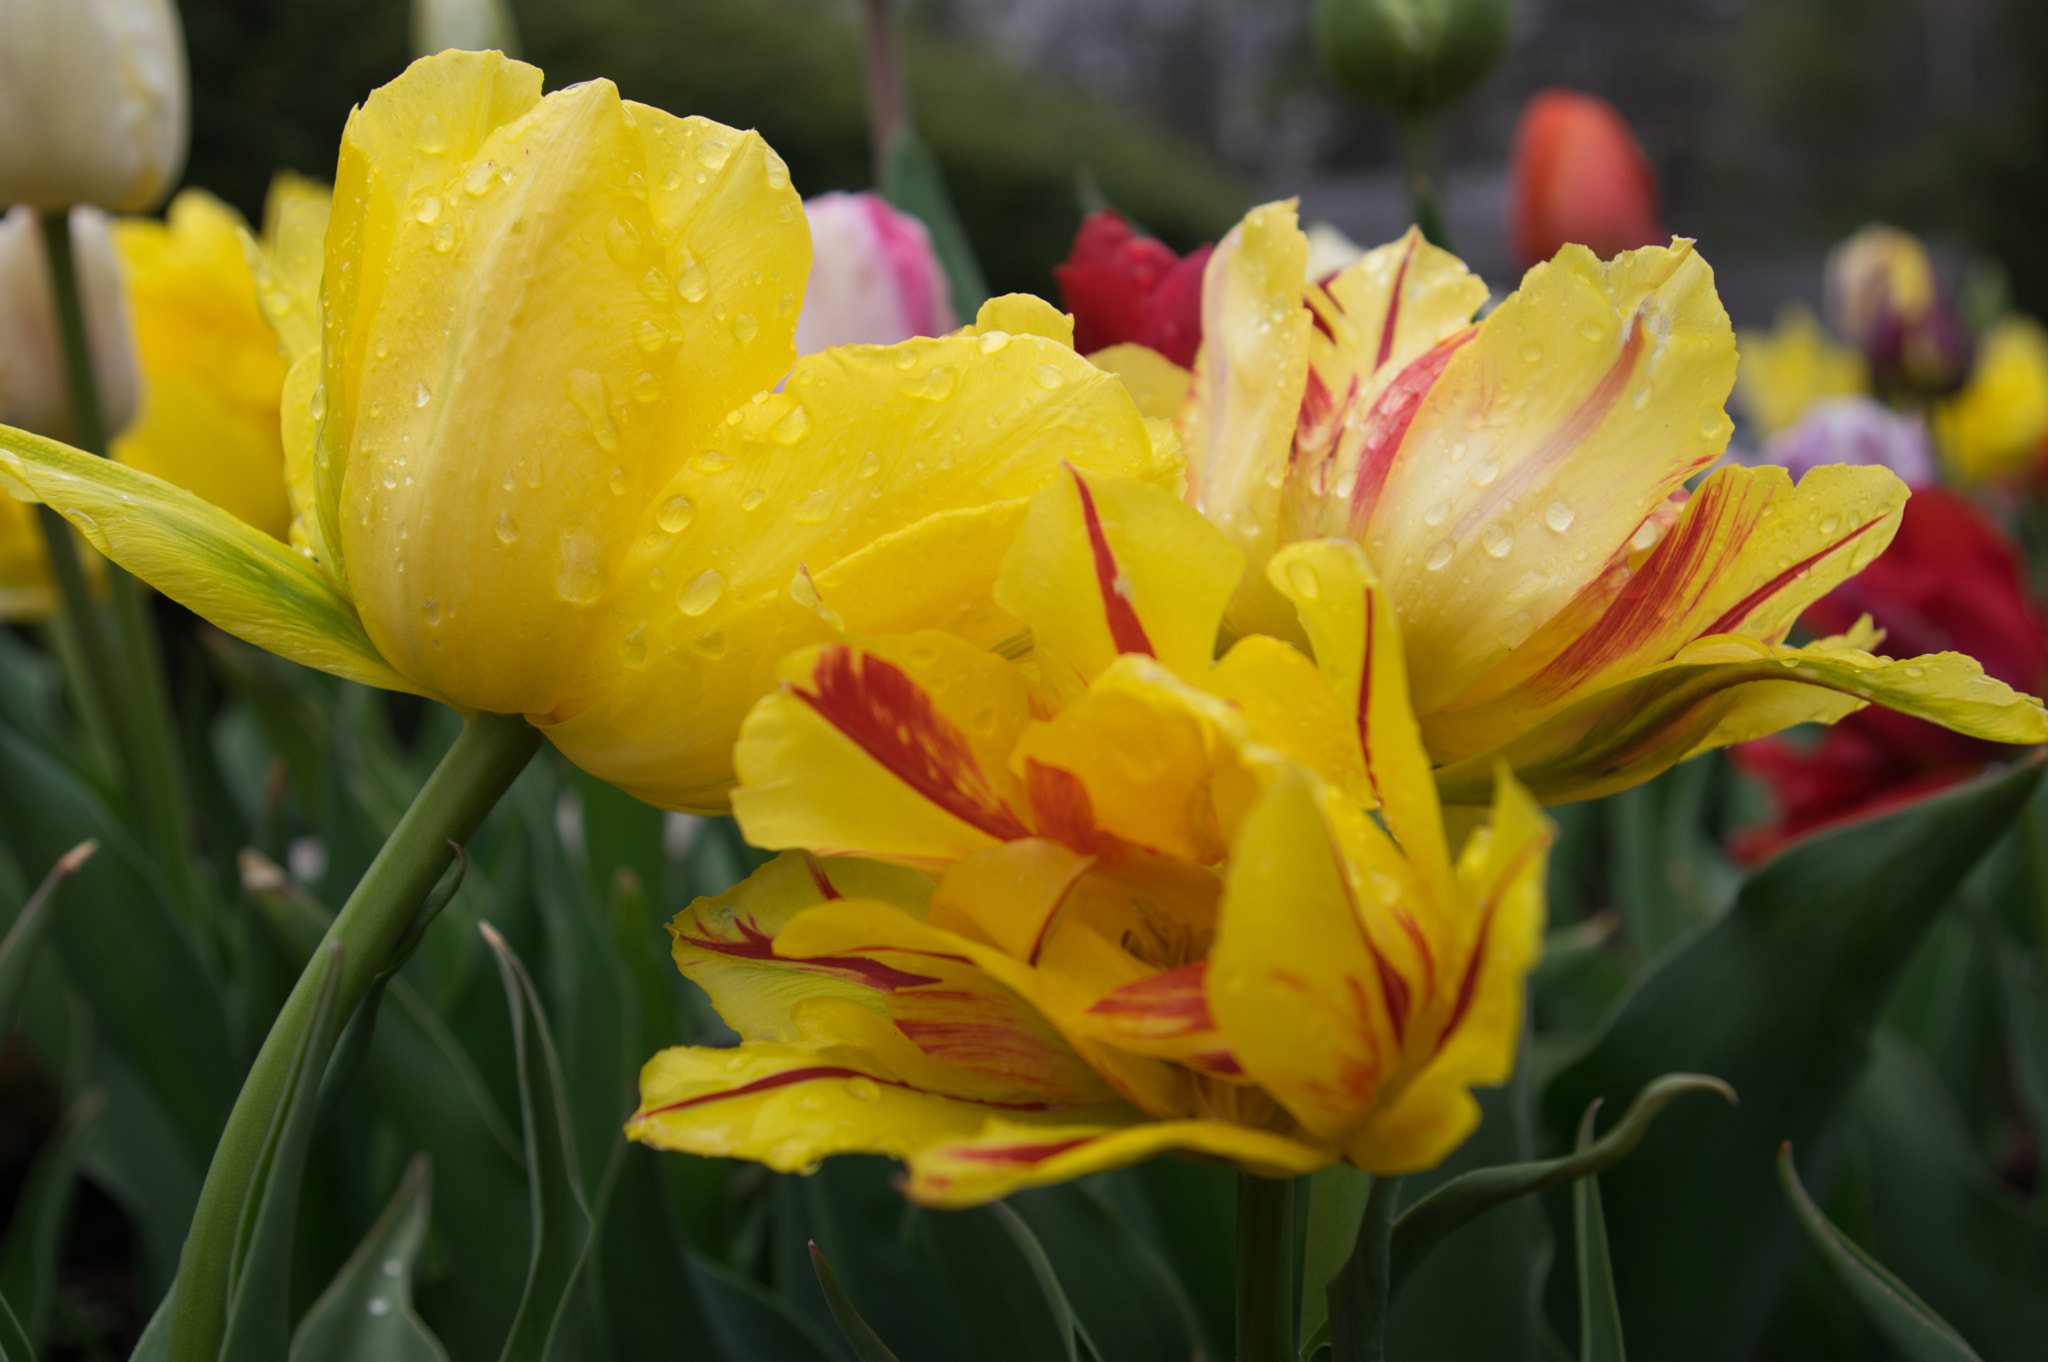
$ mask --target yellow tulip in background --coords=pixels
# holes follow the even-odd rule
[[[2013,314],[1994,324],[1980,341],[1976,363],[1969,381],[1955,397],[1935,408],[1934,426],[1943,454],[1958,477],[1973,481],[2029,474],[2048,456],[2048,332],[2034,319]]]
[[[1875,630],[1792,648],[1784,640],[1805,607],[1876,557],[1893,536],[1908,489],[1880,467],[1821,467],[1795,486],[1782,469],[1719,467],[1688,494],[1686,484],[1717,461],[1732,430],[1724,408],[1735,374],[1735,340],[1706,265],[1686,240],[1605,261],[1569,245],[1477,324],[1470,319],[1488,293],[1457,259],[1411,234],[1369,253],[1324,287],[1305,280],[1306,243],[1288,203],[1258,208],[1217,247],[1204,281],[1204,347],[1182,423],[1192,500],[1261,568],[1290,543],[1336,536],[1359,544],[1378,570],[1407,640],[1411,695],[1446,800],[1483,803],[1504,759],[1545,803],[1590,798],[1642,782],[1691,754],[1810,721],[1830,722],[1873,702],[2004,743],[2048,741],[2048,714],[1955,653],[1893,661],[1875,655]],[[1229,614],[1235,629],[1297,635],[1282,596],[1259,570],[1248,573]]]
[[[188,79],[179,20],[171,0],[0,0],[0,203],[57,209],[88,203],[127,213],[152,207],[168,191],[183,165],[188,137]]]
[[[995,300],[967,333],[888,348],[829,349],[796,365],[792,338],[809,261],[806,219],[782,161],[755,135],[629,103],[602,80],[541,96],[541,72],[496,54],[450,52],[418,62],[356,110],[343,138],[330,225],[308,203],[280,214],[256,284],[286,353],[282,419],[295,548],[158,479],[16,432],[0,434],[8,489],[56,506],[108,556],[233,634],[340,676],[441,699],[463,710],[527,715],[584,768],[668,808],[718,809],[729,785],[731,736],[789,649],[855,631],[936,625],[990,643],[1016,627],[986,604],[1001,542],[1062,463],[1171,483],[1179,466],[1169,433],[1148,428],[1119,385],[1071,352],[1062,317],[1034,299]]]
[[[799,651],[741,731],[734,809],[750,842],[789,850],[732,891],[694,904],[673,925],[676,960],[744,1039],[738,1049],[674,1048],[649,1061],[629,1134],[651,1145],[802,1169],[835,1152],[885,1153],[908,1161],[914,1200],[960,1206],[1181,1149],[1277,1177],[1341,1161],[1389,1174],[1433,1166],[1478,1123],[1470,1088],[1508,1079],[1522,1023],[1522,979],[1539,950],[1547,825],[1512,777],[1499,780],[1489,824],[1451,847],[1409,698],[1391,601],[1354,545],[1325,541],[1285,549],[1269,570],[1316,651],[1253,635],[1214,661],[1214,642],[1243,554],[1170,492],[1134,480],[1073,473],[1037,495],[1003,561],[995,599],[1033,632],[1033,655],[1021,664],[943,632],[874,636]]]
[[[1808,306],[1795,302],[1780,309],[1772,331],[1739,333],[1740,362],[1734,394],[1748,419],[1765,435],[1791,428],[1813,403],[1830,398],[1868,393],[1870,386],[1868,367],[1860,353],[1832,340]]]

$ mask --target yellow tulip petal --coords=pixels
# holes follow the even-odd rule
[[[321,381],[320,357],[317,348],[300,356],[287,372],[279,399],[279,421],[287,497],[292,514],[287,538],[294,548],[310,556],[325,573],[333,557],[318,518],[315,461],[318,423],[314,415],[314,395]]]
[[[1237,707],[1258,737],[1319,774],[1367,808],[1377,803],[1363,763],[1353,707],[1348,710],[1316,663],[1300,649],[1264,634],[1240,639],[1214,669],[1203,688]]]
[[[1427,715],[1467,689],[1605,570],[1608,560],[1675,487],[1718,457],[1732,428],[1722,408],[1736,368],[1733,335],[1705,264],[1682,239],[1671,248],[1646,248],[1603,264],[1582,246],[1567,246],[1548,264],[1538,265],[1449,361],[1414,413],[1368,521],[1354,530],[1402,611],[1416,710]]]
[[[1035,964],[1048,927],[1075,882],[1093,863],[1094,858],[1049,839],[1033,838],[1010,842],[951,865],[931,901],[931,925],[978,937],[1020,961]]]
[[[55,609],[57,598],[47,559],[47,549],[34,507],[9,497],[0,497],[0,619],[9,622],[44,618]]]
[[[1666,664],[1592,695],[1497,750],[1447,765],[1437,771],[1440,793],[1451,804],[1483,801],[1492,762],[1505,758],[1539,801],[1550,804],[1593,798],[1641,783],[1688,756],[1806,722],[1831,723],[1872,702],[1990,741],[2027,744],[2048,741],[2048,718],[2038,701],[1984,675],[1976,661],[1953,652],[1895,661],[1825,644],[1793,649],[1727,635],[1699,640]]]
[[[1268,572],[1274,586],[1295,608],[1316,654],[1318,665],[1344,712],[1354,716],[1353,740],[1364,761],[1369,806],[1378,806],[1390,829],[1420,873],[1437,880],[1448,863],[1441,813],[1430,774],[1431,764],[1409,703],[1408,653],[1387,592],[1357,546],[1345,540],[1319,540],[1288,545],[1273,559]]]
[[[1432,753],[1447,761],[1482,752],[1556,714],[1577,699],[1671,658],[1698,637],[1728,633],[1776,643],[1808,606],[1878,557],[1897,530],[1909,490],[1893,473],[1881,467],[1828,465],[1810,470],[1795,488],[1784,469],[1723,467],[1703,482],[1671,529],[1616,592],[1591,594],[1573,603],[1452,706],[1423,720]]]
[[[1123,654],[1155,657],[1179,676],[1198,683],[1212,665],[1223,608],[1237,582],[1243,556],[1202,517],[1162,488],[1128,478],[1097,476],[1072,467],[1069,473],[1035,497],[1000,572],[996,601],[1031,627],[1042,678],[1056,693],[1073,694]]]
[[[1016,293],[992,297],[982,304],[972,325],[962,329],[962,334],[978,337],[999,333],[1006,336],[1029,335],[1044,338],[1071,349],[1073,345],[1073,319],[1036,295]]]
[[[1070,1113],[1063,1123],[1029,1121],[1004,1112],[993,1116],[972,1138],[946,1137],[925,1143],[910,1156],[910,1178],[904,1193],[913,1201],[932,1207],[951,1208],[979,1205],[1032,1187],[1054,1185],[1090,1174],[1131,1165],[1170,1151],[1224,1161],[1266,1177],[1294,1177],[1335,1162],[1335,1152],[1270,1132],[1209,1120],[1086,1123],[1083,1113]]]
[[[227,632],[295,661],[370,685],[440,698],[394,670],[373,647],[349,601],[299,552],[185,491],[149,475],[24,432],[0,428],[0,483],[15,497],[48,503],[64,514],[100,552]]]
[[[1178,416],[1189,395],[1192,374],[1150,347],[1134,343],[1122,343],[1095,352],[1088,357],[1091,363],[1117,376],[1129,391],[1139,410],[1148,418],[1172,419]]]
[[[327,229],[332,208],[331,193],[325,186],[287,172],[274,176],[266,200],[262,241],[244,236],[243,245],[256,285],[259,302],[287,361],[294,364],[319,350],[321,339],[321,288]]]
[[[1202,304],[1203,342],[1180,427],[1189,463],[1189,500],[1225,532],[1251,563],[1230,615],[1241,632],[1253,632],[1279,616],[1283,630],[1290,622],[1272,597],[1260,569],[1275,547],[1280,493],[1303,396],[1314,317],[1302,304],[1308,242],[1297,226],[1294,200],[1254,208],[1217,246],[1205,269]]]
[[[733,760],[742,786],[733,793],[732,806],[750,842],[767,847],[806,847],[828,854],[859,854],[916,863],[945,863],[1031,833],[1021,815],[1023,790],[1004,765],[1003,756],[1030,713],[1024,682],[1011,663],[946,635],[924,634],[872,642],[859,649],[842,643],[803,651],[784,665],[785,689],[757,704],[742,727]]]
[[[2048,331],[2031,318],[2015,315],[1999,320],[1984,336],[1968,384],[1953,399],[1935,409],[1935,427],[1950,467],[1966,479],[1983,479],[2023,473],[2048,451]]]
[[[1780,308],[1773,331],[1739,333],[1740,362],[1734,393],[1748,418],[1766,435],[1792,426],[1811,404],[1826,398],[1864,393],[1870,388],[1867,367],[1861,353],[1831,341],[1806,303],[1794,302]]]

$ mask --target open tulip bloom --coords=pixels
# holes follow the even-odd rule
[[[1031,629],[1035,650],[1021,662],[936,632],[852,639],[798,652],[783,665],[783,688],[754,708],[739,739],[734,809],[750,841],[789,850],[730,893],[697,902],[674,923],[675,958],[744,1038],[738,1049],[674,1048],[649,1062],[629,1134],[654,1145],[802,1169],[830,1154],[866,1150],[907,1160],[913,1199],[958,1206],[1181,1149],[1270,1175],[1293,1175],[1341,1160],[1382,1173],[1433,1166],[1478,1122],[1471,1086],[1507,1080],[1521,1026],[1523,978],[1540,945],[1547,822],[1510,776],[1499,781],[1490,820],[1454,856],[1408,699],[1400,639],[1387,596],[1354,545],[1327,541],[1290,547],[1269,569],[1316,651],[1253,635],[1214,661],[1214,638],[1244,561],[1222,533],[1157,486],[1075,472],[1038,495],[1004,559],[995,599]]]
[[[1293,543],[1337,536],[1359,544],[1376,568],[1407,641],[1410,695],[1446,802],[1483,803],[1504,760],[1544,804],[1590,798],[1637,784],[1692,754],[1810,721],[1831,722],[1872,702],[1995,742],[2048,741],[2048,714],[1956,653],[1891,660],[1872,654],[1882,636],[1866,627],[1796,648],[1784,641],[1803,609],[1877,557],[1895,533],[1909,489],[1883,467],[1818,467],[1795,484],[1782,469],[1721,466],[1687,490],[1722,454],[1732,427],[1723,409],[1735,376],[1735,340],[1706,264],[1684,239],[1602,260],[1568,245],[1480,322],[1471,320],[1488,291],[1456,258],[1409,233],[1321,285],[1303,278],[1307,246],[1289,203],[1258,208],[1217,247],[1204,285],[1204,346],[1182,424],[1191,500],[1261,567]],[[1270,573],[1250,570],[1228,612],[1233,630],[1300,636]]]

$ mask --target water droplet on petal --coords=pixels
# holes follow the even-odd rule
[[[1320,581],[1313,565],[1306,561],[1296,560],[1288,565],[1287,574],[1290,584],[1301,597],[1310,600],[1316,600],[1320,594]]]
[[[1646,383],[1632,394],[1631,403],[1634,408],[1639,411],[1647,407],[1652,395],[1652,387]]]
[[[759,332],[758,321],[752,314],[743,312],[736,315],[730,326],[735,337],[744,344],[752,341]]]
[[[439,217],[443,206],[439,195],[428,195],[421,198],[415,206],[414,213],[415,219],[422,224],[431,226]]]
[[[1056,390],[1064,386],[1067,380],[1065,372],[1056,365],[1042,364],[1032,369],[1032,376],[1040,387],[1049,391]]]
[[[902,346],[895,351],[893,357],[894,366],[900,370],[907,370],[913,367],[917,361],[917,353],[914,348],[907,346]]]
[[[472,196],[481,196],[487,194],[499,182],[495,165],[489,159],[472,165],[463,175],[463,184],[465,191]]]
[[[790,445],[802,439],[812,428],[812,417],[804,406],[800,404],[794,406],[776,422],[769,432],[772,439],[781,444]]]
[[[622,639],[620,649],[621,659],[628,667],[637,668],[644,665],[647,655],[647,623],[643,621]]]
[[[1481,536],[1482,547],[1491,556],[1497,559],[1504,558],[1511,552],[1514,544],[1514,536],[1512,528],[1503,522],[1496,522],[1485,527]]]
[[[323,419],[326,411],[326,399],[324,383],[316,385],[311,397],[309,405],[310,414],[316,423]]]
[[[1448,565],[1454,553],[1454,546],[1450,540],[1443,540],[1432,547],[1425,561],[1426,569],[1433,572],[1440,571]]]
[[[950,366],[940,365],[932,368],[917,380],[906,385],[905,391],[908,395],[939,402],[952,394],[955,384],[955,372]]]
[[[856,478],[860,480],[868,480],[874,478],[879,472],[881,468],[881,460],[878,453],[874,451],[869,451],[863,455],[855,471]]]
[[[1588,341],[1601,341],[1607,334],[1607,330],[1596,321],[1589,319],[1580,324],[1578,331]]]
[[[777,191],[789,187],[790,179],[786,164],[774,151],[765,149],[765,178],[770,188]]]
[[[1842,522],[1839,514],[1829,513],[1820,520],[1818,527],[1819,533],[1824,536],[1833,536],[1839,529]]]
[[[663,191],[672,192],[682,184],[682,175],[680,171],[672,169],[663,178],[660,186]]]
[[[796,505],[791,512],[791,518],[800,523],[813,524],[822,522],[829,518],[834,502],[833,494],[828,489],[820,488],[807,493]]]
[[[606,245],[609,253],[620,266],[632,266],[636,261],[640,247],[640,233],[632,224],[624,219],[615,217],[608,224],[606,230]]]
[[[699,472],[709,474],[719,474],[731,466],[731,459],[722,453],[715,451],[707,451],[697,456],[692,462],[692,466]]]
[[[455,242],[455,228],[452,221],[443,221],[435,227],[431,238],[433,247],[438,253],[446,253],[453,249]]]
[[[662,530],[671,534],[679,533],[690,525],[694,517],[694,505],[687,496],[678,495],[670,498],[662,504],[657,513],[657,523]]]
[[[430,402],[432,395],[430,390],[424,382],[419,382],[416,387],[414,398],[414,404],[416,408],[423,408]]]
[[[1470,480],[1475,487],[1482,488],[1489,486],[1497,479],[1501,470],[1498,463],[1490,459],[1483,459],[1472,467],[1469,473]]]
[[[862,1102],[877,1102],[880,1096],[879,1089],[873,1081],[863,1077],[857,1077],[848,1080],[845,1086],[845,1090],[848,1096]]]
[[[731,152],[730,145],[721,140],[707,139],[697,144],[695,151],[695,156],[698,162],[706,168],[714,170],[721,168],[729,159]]]
[[[1545,513],[1545,523],[1552,530],[1561,534],[1567,531],[1575,519],[1575,511],[1561,499],[1550,504]]]
[[[661,389],[660,381],[651,373],[643,372],[636,376],[629,385],[629,392],[633,399],[642,404],[651,404],[659,400]]]
[[[591,435],[600,448],[608,452],[616,451],[620,445],[620,438],[610,412],[605,390],[605,381],[602,375],[590,370],[576,369],[569,372],[566,383],[569,400],[583,413],[588,422]]]
[[[694,617],[702,615],[714,605],[722,593],[725,584],[722,575],[715,569],[706,569],[695,578],[678,599],[678,608],[685,615]]]
[[[1427,508],[1423,514],[1423,521],[1426,526],[1434,528],[1443,524],[1450,514],[1451,506],[1448,500],[1440,500]]]
[[[559,543],[560,560],[556,583],[557,594],[566,602],[580,605],[593,603],[603,594],[605,583],[604,572],[598,560],[597,541],[593,534],[579,532],[563,534]]]
[[[1540,343],[1532,341],[1521,346],[1520,354],[1523,360],[1530,363],[1536,363],[1542,360],[1545,351]]]
[[[698,638],[694,646],[697,652],[709,659],[717,659],[726,653],[726,641],[721,631],[714,630]]]
[[[978,343],[980,352],[985,355],[996,353],[1007,347],[1011,339],[1008,333],[998,330],[991,330],[981,336]]]
[[[624,496],[629,489],[630,484],[623,467],[615,467],[609,480],[608,486],[614,496]]]
[[[700,303],[708,293],[708,276],[703,267],[686,247],[678,251],[674,282],[675,293],[685,301],[692,304]]]
[[[494,530],[496,537],[501,543],[509,545],[517,540],[520,534],[519,526],[509,512],[502,512],[495,523]]]
[[[443,614],[441,603],[438,598],[428,598],[421,603],[421,613],[424,623],[429,626],[436,626],[441,622]]]
[[[743,494],[740,501],[742,511],[752,511],[758,508],[766,498],[766,491],[757,487]]]

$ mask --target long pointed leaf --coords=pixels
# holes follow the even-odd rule
[[[1660,1076],[1643,1087],[1623,1117],[1606,1136],[1570,1156],[1473,1170],[1436,1190],[1403,1213],[1394,1229],[1390,1292],[1395,1297],[1424,1258],[1449,1234],[1482,1214],[1519,1197],[1605,1171],[1627,1157],[1641,1141],[1660,1112],[1675,1098],[1689,1092],[1712,1091],[1735,1103],[1735,1091],[1719,1079],[1699,1074],[1673,1073]]]
[[[1054,1317],[1063,1333],[1069,1362],[1078,1362],[1084,1357],[1101,1362],[1101,1356],[1085,1325],[1074,1311],[1047,1254],[1034,1233],[1014,1209],[1000,1201],[989,1204],[988,1209],[1008,1234],[1024,1257]]]
[[[342,945],[331,945],[316,984],[311,1021],[300,1041],[271,1130],[250,1183],[230,1271],[230,1298],[220,1362],[273,1362],[288,1351],[288,1277],[307,1155],[317,1123],[320,1087],[342,1024],[339,1005],[342,973]]]
[[[819,1284],[842,1336],[853,1351],[858,1362],[900,1362],[862,1317],[831,1269],[816,1241],[809,1243],[809,1251]]]
[[[1342,1163],[1313,1173],[1310,1182],[1310,1201],[1298,1323],[1301,1357],[1305,1362],[1328,1338],[1328,1286],[1347,1261],[1356,1242],[1372,1184],[1371,1176]]]
[[[36,1362],[36,1354],[12,1308],[4,1298],[0,1298],[0,1362]]]
[[[448,1362],[446,1351],[415,1313],[411,1300],[412,1273],[427,1228],[431,1189],[430,1159],[417,1154],[388,1206],[301,1322],[293,1340],[289,1362]]]
[[[76,1189],[79,1168],[106,1103],[105,1095],[96,1089],[85,1092],[65,1115],[28,1172],[0,1258],[0,1292],[13,1309],[20,1328],[31,1342],[45,1339],[56,1300],[59,1268]]]
[[[1790,1141],[1781,1144],[1777,1165],[1781,1187],[1809,1240],[1876,1329],[1910,1362],[1983,1362],[1962,1336],[1872,1255],[1837,1229],[1803,1188],[1794,1165]]]
[[[1597,1177],[1588,1175],[1573,1184],[1572,1196],[1580,1306],[1580,1362],[1625,1362],[1626,1356]],[[1593,1129],[1600,1103],[1590,1104],[1581,1122],[1575,1149],[1582,1155],[1593,1145]]]
[[[13,1028],[21,990],[53,921],[52,906],[57,890],[73,877],[98,848],[97,840],[87,839],[59,857],[0,941],[0,1033]]]
[[[1631,1341],[1639,1354],[1666,1362],[1733,1362],[1751,1355],[1796,1261],[1800,1234],[1770,1168],[1779,1142],[1816,1140],[1839,1116],[1868,1058],[1872,1031],[1903,968],[1957,886],[2008,827],[2040,783],[2043,766],[2034,758],[2021,766],[1794,846],[1746,881],[1729,911],[1645,970],[1579,1055],[1548,1084],[1544,1106],[1560,1127],[1575,1118],[1594,1097],[1627,1091],[1660,1072],[1678,1069],[1719,1074],[1743,1093],[1739,1110],[1704,1110],[1681,1122],[1665,1122],[1603,1184],[1605,1223]]]
[[[502,937],[486,923],[479,928],[497,959],[509,1007],[517,1061],[532,1227],[530,1266],[525,1289],[501,1358],[503,1362],[553,1362],[573,1356],[577,1341],[582,1272],[591,1239],[591,1219],[580,1179],[564,1082],[540,999],[522,964]]]

